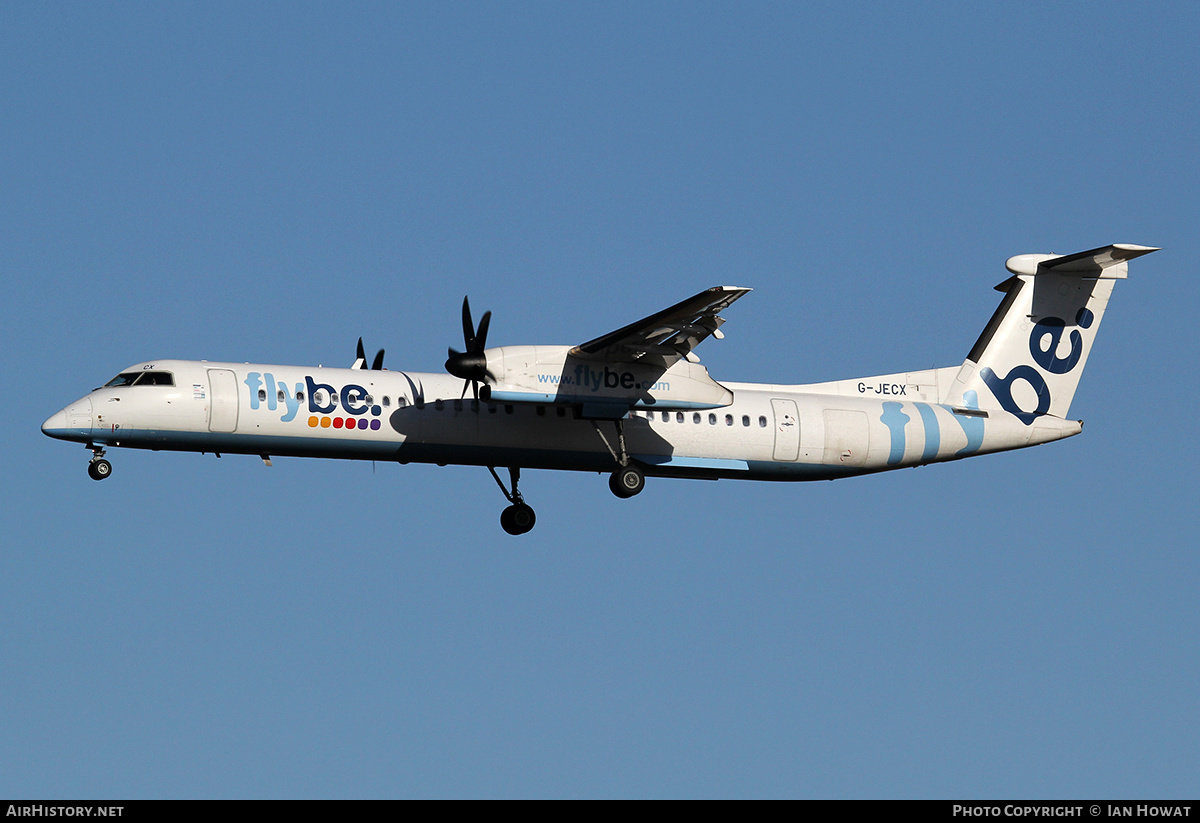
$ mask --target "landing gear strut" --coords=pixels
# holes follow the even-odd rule
[[[617,440],[619,452],[613,448],[597,422],[593,420],[593,426],[618,465],[618,467],[610,477],[609,486],[615,496],[624,499],[632,497],[641,492],[645,484],[645,478],[643,472],[636,466],[632,464],[627,452],[622,420],[616,420]]]
[[[534,527],[536,520],[535,512],[530,506],[526,504],[518,488],[520,473],[520,467],[509,467],[510,480],[512,488],[511,492],[506,488],[493,467],[489,466],[489,471],[511,504],[502,511],[500,518],[501,525],[505,532],[512,535],[518,535],[526,533]]]
[[[89,444],[89,448],[93,451],[93,456],[88,465],[88,473],[91,478],[98,481],[105,479],[111,475],[112,471],[111,463],[101,457],[105,452],[103,448]]]

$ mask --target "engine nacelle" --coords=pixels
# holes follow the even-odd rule
[[[492,401],[510,403],[541,403],[582,405],[597,411],[597,416],[604,416],[603,407],[624,411],[630,407],[662,409],[705,409],[730,405],[733,393],[711,378],[704,366],[682,358],[668,369],[634,362],[615,363],[573,356],[568,346],[511,346],[486,350],[488,372],[495,378],[487,387],[486,394]]]

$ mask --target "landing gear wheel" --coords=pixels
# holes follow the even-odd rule
[[[90,462],[88,466],[88,473],[91,478],[95,480],[103,480],[110,476],[112,469],[111,463],[104,459],[97,459]]]
[[[536,520],[536,515],[531,507],[521,502],[507,507],[501,512],[500,521],[503,530],[512,535],[518,535],[526,533],[534,527]]]
[[[613,494],[620,498],[630,498],[641,492],[645,484],[644,474],[636,466],[626,466],[617,470],[610,476],[609,485]]]

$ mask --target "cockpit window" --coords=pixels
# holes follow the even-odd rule
[[[173,373],[161,371],[144,371],[136,372],[121,373],[108,382],[104,387],[123,387],[130,386],[135,384],[139,386],[147,385],[174,386]]]
[[[121,373],[108,382],[104,387],[117,387],[130,386],[140,376],[141,372],[133,372],[129,373]]]

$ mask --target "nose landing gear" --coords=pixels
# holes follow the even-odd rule
[[[88,473],[91,478],[98,481],[105,479],[111,475],[112,469],[111,463],[101,457],[105,453],[103,448],[88,444],[93,453],[93,456],[88,465]]]

